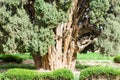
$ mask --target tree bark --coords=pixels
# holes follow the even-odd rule
[[[76,58],[78,52],[81,51],[90,44],[94,42],[92,38],[91,37],[91,36],[86,37],[84,36],[83,36],[83,35],[92,31],[94,32],[94,29],[91,29],[89,26],[89,22],[87,18],[85,21],[83,21],[82,25],[78,25],[79,21],[83,19],[84,15],[86,14],[85,11],[86,8],[89,7],[89,1],[85,0],[74,0],[72,4],[72,5],[69,15],[69,19],[67,23],[62,23],[57,25],[59,26],[56,28],[55,40],[56,42],[55,46],[53,46],[48,49],[48,52],[45,56],[41,57],[37,56],[39,55],[33,55],[33,60],[34,58],[35,64],[37,69],[42,68],[50,70],[53,70],[61,68],[68,68],[72,70],[76,69],[75,68]],[[80,37],[81,36],[82,36],[84,37]],[[80,40],[78,39],[80,38]]]

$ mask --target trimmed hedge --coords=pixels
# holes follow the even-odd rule
[[[31,69],[35,69],[35,66],[34,65],[22,64],[10,64],[12,63],[8,64],[2,65],[1,64],[0,69],[5,69],[18,68]]]
[[[68,69],[59,69],[54,71],[53,70],[53,75],[55,79],[60,80],[73,80],[74,76],[72,72]]]
[[[24,59],[16,55],[4,54],[6,55],[0,55],[0,60],[2,60],[6,62],[10,62],[21,63],[23,60]]]
[[[106,75],[110,77],[111,75],[111,77],[114,76],[120,76],[120,69],[116,68],[109,67],[97,66],[93,66],[95,67],[90,67],[85,69],[81,71],[79,78],[79,80],[85,80],[89,78],[89,77],[101,75]]]
[[[6,72],[5,72],[1,79],[5,80],[3,79],[17,80],[73,80],[74,78],[73,74],[70,70],[66,69],[59,69],[52,72],[40,72],[40,73],[36,71],[24,69],[10,69]]]
[[[24,69],[10,69],[3,75],[2,79],[7,79],[5,78],[12,80],[34,80],[34,79],[38,77],[38,73],[35,71]],[[38,79],[36,79],[36,80],[37,80]]]
[[[120,55],[116,56],[115,56],[113,60],[115,63],[120,63]]]

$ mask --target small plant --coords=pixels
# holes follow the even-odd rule
[[[115,63],[120,63],[120,55],[116,56],[115,56],[113,60]]]
[[[20,63],[24,60],[22,58],[16,55],[4,54],[6,55],[0,55],[0,59],[6,62],[11,62]]]

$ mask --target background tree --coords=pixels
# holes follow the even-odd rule
[[[27,51],[25,50],[26,48],[27,43],[28,45],[28,40],[30,36],[31,33],[32,35],[33,26],[30,21],[29,18],[24,9],[23,6],[22,2],[19,0],[8,0],[10,1],[6,0],[1,0],[3,1],[0,1],[1,4],[0,9],[0,52],[3,53],[13,53],[22,52],[20,53]]]
[[[120,22],[119,21],[120,15],[119,10],[120,12],[120,0],[113,0],[115,1],[110,0],[110,3],[111,5],[109,9],[106,17],[108,17],[104,19],[105,21],[104,20],[105,26],[105,28],[103,32],[99,38],[98,39],[97,44],[96,44],[98,48],[99,48],[101,53],[107,55],[115,55],[119,53],[120,53],[120,49],[118,48],[120,48],[119,43],[120,45],[120,39],[119,41],[120,37],[120,32],[119,34],[120,28]]]

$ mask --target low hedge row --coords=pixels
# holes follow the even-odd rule
[[[0,69],[7,69],[16,68],[29,69],[35,69],[35,66],[34,65],[22,64],[14,64],[8,63],[10,64],[0,65]]]
[[[9,69],[8,71],[4,73],[4,75],[0,78],[3,80],[7,80],[5,79],[12,80],[73,80],[74,77],[72,72],[70,70],[66,69],[59,69],[52,72],[39,72],[31,70],[23,69]]]
[[[0,60],[2,60],[6,62],[10,62],[21,63],[23,60],[24,59],[16,55],[4,54],[5,55],[0,55]]]
[[[120,78],[120,69],[116,68],[108,67],[98,66],[94,66],[96,67],[90,67],[82,70],[79,77],[79,80],[89,80],[89,78],[95,76],[104,75],[105,77],[105,75],[109,77],[116,76],[116,77],[119,76]],[[91,78],[90,80],[92,80]],[[112,80],[112,79],[111,78],[111,80]]]

